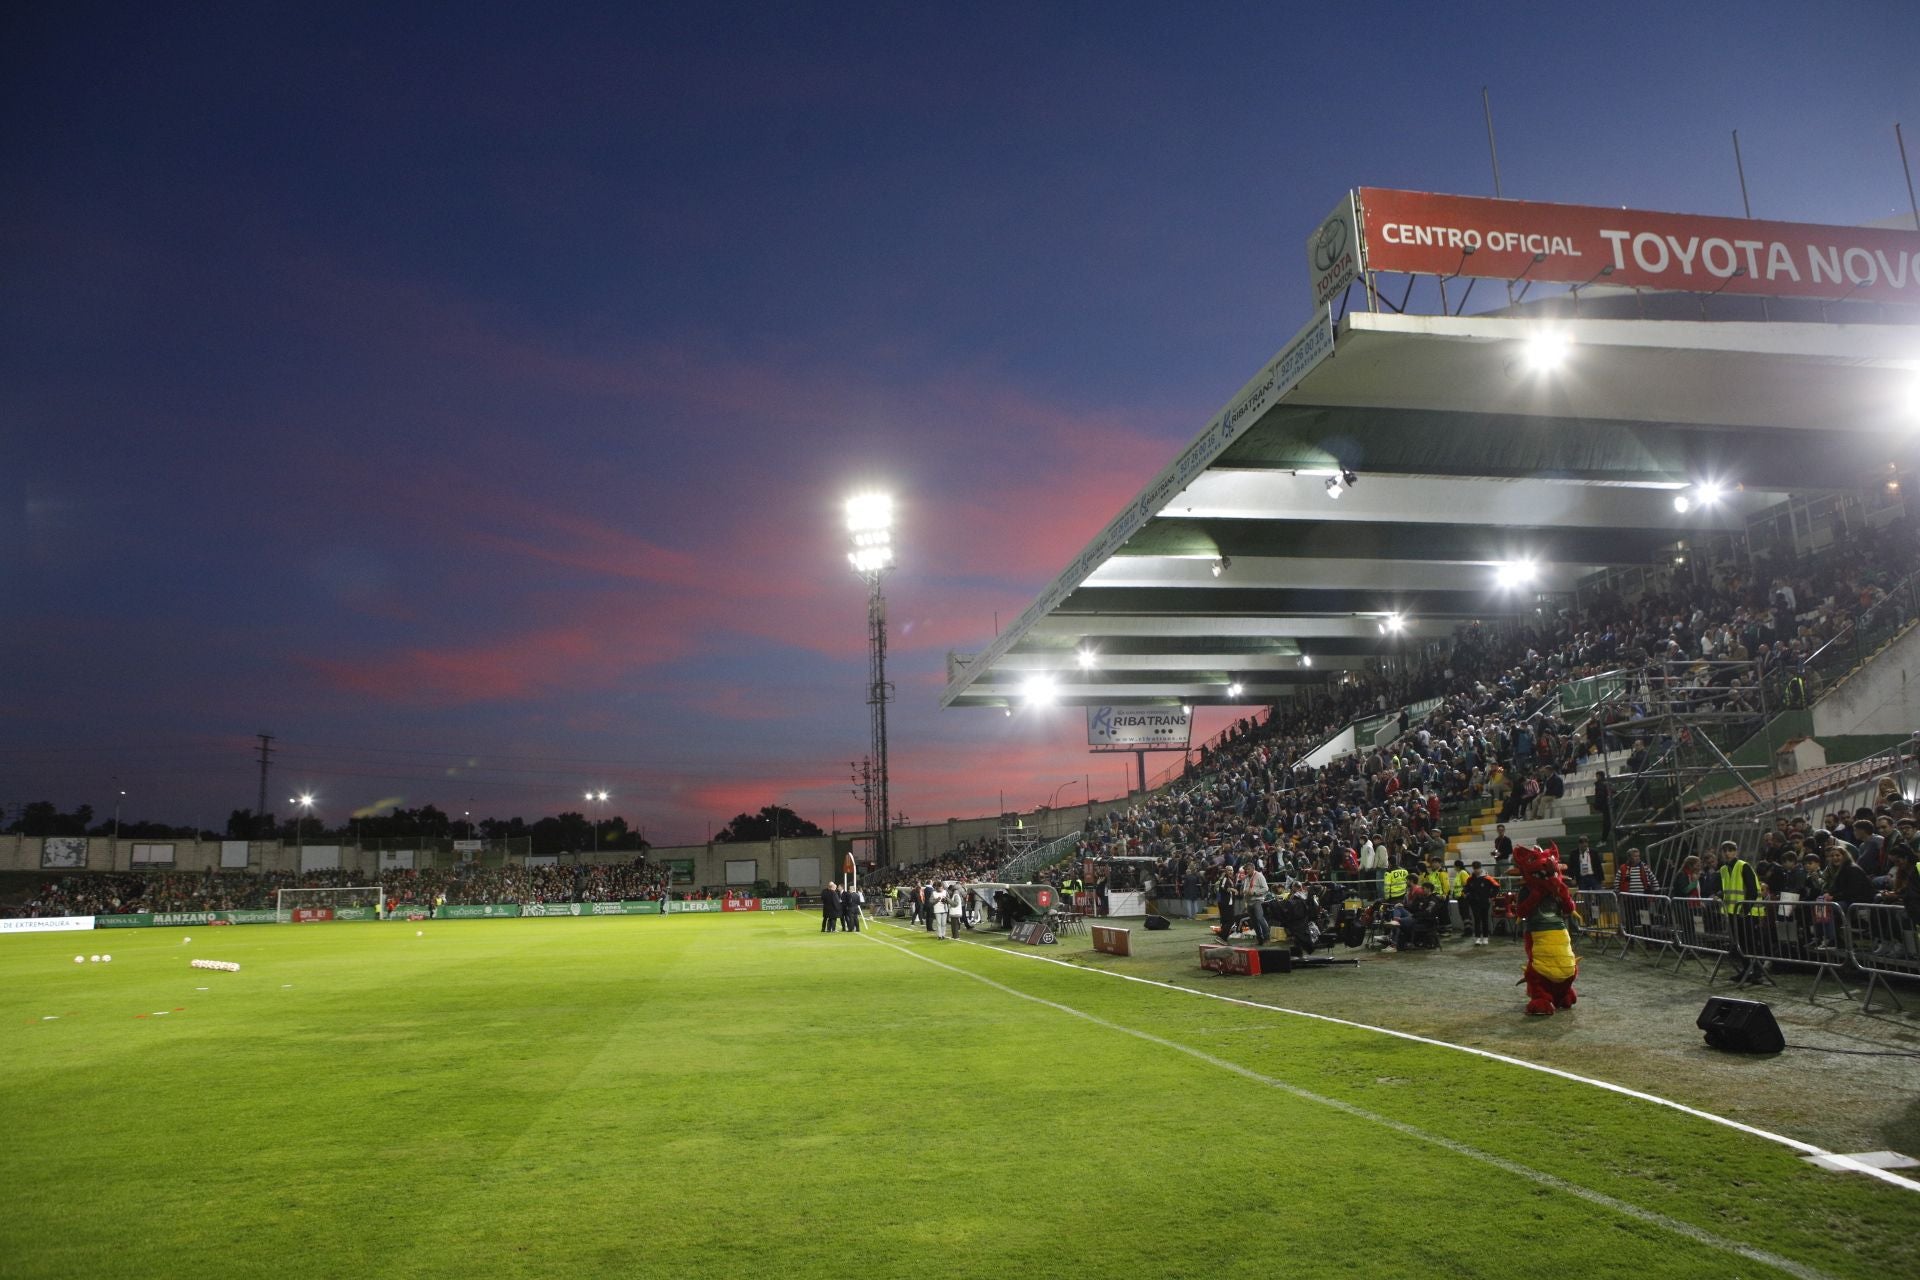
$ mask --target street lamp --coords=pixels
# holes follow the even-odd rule
[[[1061,784],[1055,789],[1050,797],[1047,807],[1050,812],[1053,809],[1059,795],[1066,787],[1079,784],[1082,780],[1078,779],[1071,779]]]
[[[590,803],[596,803],[601,806],[600,813],[603,818],[605,804],[609,798],[609,793],[603,789],[599,791],[589,791],[585,793],[585,800]],[[592,846],[593,852],[597,855],[598,843],[598,821],[595,821],[593,831]]]
[[[315,797],[310,793],[304,793],[297,797],[290,798],[288,803],[300,806],[304,813],[296,812],[296,846],[303,858],[304,843],[303,820],[305,815],[311,812],[315,802]]]
[[[870,734],[873,775],[867,793],[867,826],[874,834],[875,863],[882,867],[891,865],[890,814],[886,708],[892,692],[885,675],[886,619],[883,579],[894,563],[891,535],[893,500],[889,494],[870,492],[850,497],[845,504],[846,525],[851,539],[848,561],[869,589],[868,609]]]

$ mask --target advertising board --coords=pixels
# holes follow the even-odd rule
[[[1672,291],[1920,304],[1920,231],[1780,222],[1473,197],[1363,187],[1358,192],[1364,271],[1495,278],[1581,285],[1593,283]]]

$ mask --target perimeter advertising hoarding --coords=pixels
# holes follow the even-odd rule
[[[96,916],[57,916],[53,917],[10,918],[0,919],[0,934],[18,934],[90,930],[95,927]]]
[[[1161,748],[1184,749],[1190,745],[1192,713],[1180,707],[1098,706],[1087,708],[1087,739],[1089,747],[1123,749]]]
[[[1363,269],[1367,271],[1637,287],[1661,290],[1920,304],[1920,232],[1763,221],[1447,195],[1365,187],[1358,191]]]

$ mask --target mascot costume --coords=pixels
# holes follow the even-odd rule
[[[1555,848],[1514,847],[1513,868],[1522,876],[1522,887],[1509,911],[1513,917],[1523,921],[1527,962],[1523,977],[1529,997],[1525,1012],[1531,1016],[1550,1016],[1558,1009],[1569,1009],[1578,1000],[1573,985],[1578,969],[1569,934],[1569,921],[1579,919],[1576,907],[1562,875]]]

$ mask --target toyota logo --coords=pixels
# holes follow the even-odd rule
[[[1313,247],[1313,260],[1316,271],[1327,271],[1340,261],[1347,249],[1348,231],[1345,221],[1336,214],[1323,223],[1316,235]]]

